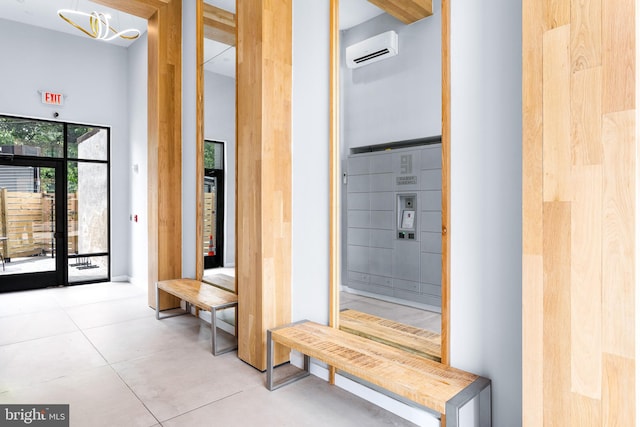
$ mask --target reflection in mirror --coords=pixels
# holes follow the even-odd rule
[[[204,169],[201,174],[204,191],[202,222],[202,254],[204,261],[203,280],[231,290],[235,292],[235,182],[236,108],[235,9],[235,0],[205,0],[203,7],[204,29],[204,56],[203,60],[204,76],[203,98],[204,104]]]
[[[441,114],[442,97],[440,0],[433,1],[433,14],[407,25],[366,0],[340,0],[340,147],[343,177],[342,198],[342,279],[340,297],[340,328],[439,361],[441,355],[442,195]]]

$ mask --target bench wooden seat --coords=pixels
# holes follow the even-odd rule
[[[156,317],[158,320],[185,314],[191,314],[190,306],[192,305],[200,309],[211,312],[212,354],[217,355],[221,354],[237,349],[237,311],[236,309],[235,335],[236,337],[235,344],[219,350],[217,344],[218,339],[217,332],[217,311],[233,307],[237,308],[238,298],[236,294],[212,285],[199,281],[191,279],[175,279],[171,280],[160,281],[156,283]],[[186,302],[186,310],[183,312],[160,316],[159,301],[160,291],[164,291]]]
[[[216,274],[203,277],[203,282],[222,288],[231,292],[235,293],[236,288],[235,287],[235,277],[220,273]]]
[[[490,425],[490,380],[399,349],[333,328],[308,321],[303,321],[269,330],[267,334],[267,389],[273,390],[308,375],[311,357],[327,364],[350,376],[360,379],[402,401],[418,405],[434,413],[446,415],[446,426],[458,426],[458,412],[462,406],[488,388],[489,399],[484,392],[480,399],[481,421],[481,426]],[[305,356],[304,371],[277,382],[274,380],[273,351],[276,343],[297,351]]]
[[[441,362],[441,336],[437,333],[358,311],[356,310],[348,309],[340,312],[340,320],[339,324],[341,330],[354,334],[428,358],[437,362]]]

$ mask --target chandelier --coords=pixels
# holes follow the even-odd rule
[[[108,14],[101,13],[93,11],[89,13],[68,9],[60,9],[57,13],[60,18],[90,37],[96,39],[108,41],[112,40],[118,37],[129,40],[134,40],[140,36],[140,31],[136,29],[127,29],[119,32],[112,27],[109,22],[112,17]],[[79,17],[88,18],[89,25],[87,29],[81,25],[75,22],[69,17],[73,15]]]

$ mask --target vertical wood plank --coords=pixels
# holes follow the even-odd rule
[[[442,0],[441,4],[442,46],[442,136],[441,140],[442,160],[442,228],[441,293],[441,363],[450,365],[450,311],[451,303],[450,299],[451,291],[450,275],[451,271],[451,259],[450,236],[451,176],[451,163],[450,159],[451,145],[451,56],[450,49],[451,27],[451,9],[450,0]]]
[[[601,26],[602,6],[602,0],[571,0],[571,57],[572,71],[574,72],[600,66],[602,62],[602,57],[601,53],[602,45],[602,30]]]
[[[602,425],[607,426],[631,426],[635,425],[636,414],[637,410],[635,406],[635,361],[631,358],[627,358],[609,354],[604,354],[603,361],[603,388],[602,405],[603,421]]]
[[[602,166],[574,167],[573,178],[574,197],[571,206],[571,306],[565,308],[571,312],[571,390],[589,398],[600,399],[601,394],[602,340],[602,261]]]
[[[543,425],[544,392],[543,387],[544,367],[544,360],[543,345],[544,341],[543,326],[544,313],[543,300],[543,260],[542,255],[525,255],[523,257],[523,301],[527,302],[523,306],[523,358],[522,365],[523,383],[522,398],[529,410],[523,410],[523,427],[535,427]]]
[[[576,393],[571,393],[571,423],[566,423],[569,425],[583,427],[599,427],[603,426],[602,421],[601,401],[599,397],[596,399],[586,397]]]
[[[603,121],[604,170],[603,168],[604,190],[603,200],[605,221],[603,227],[603,350],[609,353],[634,359],[635,350],[634,329],[635,261],[634,257],[635,239],[635,202],[635,111],[606,114]]]
[[[572,75],[571,84],[571,139],[572,165],[597,165],[602,164],[602,67],[596,67],[577,72]]]
[[[196,58],[197,62],[196,73],[196,165],[194,173],[196,174],[196,222],[195,257],[196,261],[195,274],[197,280],[202,280],[204,272],[204,258],[203,254],[204,236],[204,202],[205,196],[203,187],[201,184],[204,173],[204,61],[204,0],[196,0]]]
[[[617,112],[636,108],[635,103],[635,0],[624,0],[608,1],[604,0],[602,6],[603,10],[602,17],[602,28],[603,50],[602,54],[604,91],[603,104],[603,113]]]
[[[569,0],[544,0],[538,3],[538,7],[544,10],[544,23],[546,29],[554,29],[569,24],[571,21],[571,17],[570,4]]]
[[[339,12],[339,0],[330,0],[329,10],[330,30],[330,147],[329,151],[330,167],[330,238],[329,315],[329,325],[335,328],[339,328],[341,273],[341,251],[340,247],[341,237],[340,227],[341,209],[341,185],[340,120],[340,47]],[[329,384],[335,384],[336,369],[329,365]]]
[[[542,255],[543,192],[543,141],[542,128],[543,94],[543,46],[542,35],[544,16],[538,0],[523,0],[523,133],[523,199],[522,203],[523,227],[523,253],[527,255],[533,254]],[[523,298],[528,299],[528,291],[523,289]],[[538,292],[534,287],[531,291]]]
[[[570,56],[569,52],[570,36],[570,27],[566,25],[546,32],[543,37],[543,155],[544,159],[543,194],[544,201],[571,201],[570,175],[571,159],[570,81]]]
[[[558,419],[569,425],[571,406],[570,394],[571,380],[571,332],[570,328],[571,322],[571,296],[569,284],[571,279],[571,202],[549,202],[544,204],[544,257],[543,261],[544,281],[543,289],[544,293],[543,305],[544,309],[543,331],[544,337],[543,353],[544,367],[543,382],[544,404],[544,425],[558,425]]]

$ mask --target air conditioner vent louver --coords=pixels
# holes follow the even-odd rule
[[[379,56],[387,54],[390,52],[389,49],[386,48],[370,54],[369,54],[359,58],[354,59],[354,62],[359,63],[367,61]]]
[[[346,63],[349,68],[356,68],[388,58],[392,57],[398,54],[398,37],[396,31],[389,31],[357,43],[346,48]]]

